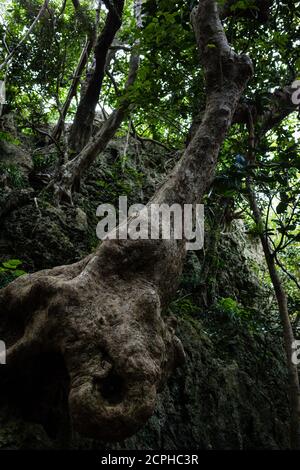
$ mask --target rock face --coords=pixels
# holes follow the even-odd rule
[[[286,433],[286,422],[287,410],[284,404],[285,399],[284,384],[284,370],[280,362],[263,359],[262,352],[257,344],[258,340],[247,333],[240,335],[236,332],[235,343],[235,353],[229,346],[230,337],[222,338],[222,345],[217,338],[212,340],[203,330],[203,324],[191,324],[186,318],[180,325],[179,334],[187,354],[186,365],[173,376],[169,383],[169,387],[163,392],[155,414],[142,432],[125,444],[126,448],[135,447],[143,449],[143,445],[149,448],[180,449],[241,449],[284,448],[288,445]],[[252,374],[256,364],[257,374]],[[271,383],[276,383],[274,389]]]
[[[25,150],[19,146],[11,142],[3,140],[0,140],[0,163],[4,163],[8,165],[12,165],[16,166],[22,170],[26,173],[30,172],[32,170],[33,166],[32,160],[30,154]]]
[[[219,325],[220,332],[228,327],[228,337],[216,338],[212,339],[199,322],[181,319],[178,333],[184,345],[187,356],[186,365],[175,373],[159,398],[155,413],[150,419],[147,425],[132,438],[113,446],[86,439],[76,434],[70,439],[67,427],[62,423],[53,435],[49,423],[62,417],[63,412],[56,409],[48,417],[47,433],[43,427],[15,416],[9,406],[2,406],[0,437],[0,449],[17,448],[82,448],[153,449],[279,449],[288,447],[287,416],[284,367],[280,359],[280,350],[277,359],[270,359],[271,355],[264,354],[265,340],[271,352],[276,354],[277,345],[262,335],[257,337],[247,333],[238,335],[237,330],[234,343],[229,344],[233,331],[232,325]]]
[[[0,449],[114,448],[131,449],[280,449],[288,447],[288,412],[286,390],[287,381],[283,351],[277,322],[270,307],[270,293],[257,278],[252,268],[251,253],[246,253],[241,226],[241,236],[229,234],[221,239],[217,255],[218,259],[212,268],[216,299],[231,300],[229,311],[224,307],[229,301],[212,304],[207,296],[203,302],[202,258],[192,254],[188,258],[177,299],[171,304],[170,309],[178,318],[179,324],[177,334],[182,342],[187,356],[186,362],[170,378],[162,393],[158,395],[155,412],[146,425],[130,439],[111,445],[85,438],[72,431],[68,417],[67,394],[69,377],[64,364],[54,356],[49,357],[46,370],[37,361],[33,366],[35,370],[35,388],[29,382],[33,377],[24,371],[21,383],[12,382],[7,388],[0,386]],[[95,216],[96,208],[101,202],[111,202],[125,191],[132,202],[144,202],[150,196],[154,186],[162,178],[163,170],[159,173],[153,160],[161,161],[161,156],[152,158],[152,163],[138,171],[129,161],[120,172],[117,150],[121,145],[112,146],[113,152],[93,167],[75,200],[75,207],[54,208],[49,195],[37,195],[37,204],[31,199],[24,205],[8,212],[1,222],[0,239],[0,261],[12,258],[22,259],[25,270],[32,271],[77,261],[90,252],[97,242],[95,231],[97,220]],[[269,321],[276,325],[275,332],[269,328]],[[18,392],[22,386],[22,398]]]
[[[185,364],[173,374],[164,390],[158,397],[156,410],[145,427],[132,438],[114,445],[110,448],[135,449],[263,449],[279,449],[288,447],[288,413],[286,391],[286,374],[283,351],[279,334],[267,333],[268,325],[264,318],[259,323],[241,323],[239,318],[233,318],[214,308],[204,309],[199,305],[198,311],[187,312],[184,304],[175,311],[179,317],[179,327],[177,333],[183,344],[187,356]],[[0,448],[33,448],[37,449],[52,448],[106,448],[110,445],[84,438],[78,434],[72,434],[69,426],[64,388],[67,384],[67,377],[59,361],[49,366],[46,379],[37,364],[36,396],[25,395],[23,404],[18,402],[18,397],[10,390],[9,397],[2,393],[0,413],[1,424],[0,433]],[[216,277],[222,281],[222,296],[233,296],[240,290],[244,304],[252,308],[256,305],[265,308],[266,291],[258,283],[254,273],[249,268],[241,246],[236,238],[227,237],[220,247],[220,257],[226,256],[226,271],[221,267]],[[193,263],[187,260],[186,274],[195,279],[201,265],[193,256]],[[22,386],[26,391],[26,376]]]

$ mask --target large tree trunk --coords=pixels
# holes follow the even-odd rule
[[[121,439],[133,434],[153,412],[156,395],[173,369],[183,358],[182,346],[174,331],[175,325],[172,319],[162,320],[161,311],[175,293],[185,257],[185,240],[105,240],[95,253],[79,263],[25,276],[12,283],[0,293],[1,320],[0,324],[1,336],[8,344],[6,369],[16,372],[20,366],[26,367],[30,358],[44,351],[60,353],[70,376],[69,395],[69,406],[74,427],[85,434],[106,439]],[[213,0],[202,0],[191,16],[207,81],[207,103],[202,122],[180,161],[166,182],[157,192],[150,203],[182,204],[199,202],[213,180],[219,152],[239,100],[252,73],[252,66],[248,57],[238,55],[229,47],[218,15],[217,2]],[[147,217],[147,209],[141,214]]]
[[[106,20],[105,25],[97,41],[95,48],[95,67],[88,79],[87,85],[81,97],[71,130],[69,141],[69,146],[71,151],[77,154],[82,150],[89,140],[91,136],[96,107],[98,102],[105,73],[108,52],[117,32],[121,26],[124,3],[124,0],[115,0],[110,8]]]
[[[290,424],[290,440],[292,449],[300,450],[300,389],[297,365],[293,364],[292,360],[294,337],[293,331],[288,311],[288,307],[287,296],[283,285],[277,270],[274,255],[269,244],[268,238],[265,233],[260,233],[260,238],[273,287],[277,301],[279,312],[283,327],[284,340],[289,380],[289,388],[290,410],[291,415]],[[250,183],[248,182],[248,188],[249,200],[255,223],[260,227],[264,226],[263,219]]]

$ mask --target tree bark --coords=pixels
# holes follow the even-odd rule
[[[104,28],[97,40],[95,48],[95,67],[88,80],[86,88],[82,96],[73,122],[69,139],[69,147],[71,151],[77,154],[81,151],[88,142],[91,136],[96,107],[99,99],[106,67],[107,54],[117,32],[121,26],[123,9],[124,5],[124,0],[115,0],[108,12]]]
[[[127,80],[124,92],[124,96],[120,105],[109,117],[103,124],[98,132],[82,150],[76,157],[62,166],[59,171],[54,182],[54,193],[57,204],[64,200],[68,202],[72,202],[72,192],[76,183],[79,184],[83,172],[87,170],[95,160],[100,153],[103,152],[108,144],[114,136],[128,113],[132,104],[130,99],[126,95],[135,82],[138,72],[140,61],[140,55],[139,48],[140,44],[138,39],[133,46],[132,53],[130,58],[129,71]],[[141,8],[141,0],[136,0],[134,6],[136,22],[139,29],[142,27]]]
[[[53,131],[52,136],[56,141],[59,140],[64,129],[65,119],[73,98],[76,94],[84,68],[88,62],[91,52],[95,46],[95,44],[97,37],[97,30],[100,19],[101,5],[99,1],[98,5],[98,9],[96,11],[96,18],[94,26],[92,27],[88,24],[88,20],[86,16],[83,12],[80,4],[78,0],[73,0],[74,7],[77,13],[80,17],[83,23],[88,26],[89,33],[82,51],[73,77],[72,82],[67,95],[65,102],[60,112],[60,115],[57,123]]]
[[[72,202],[72,192],[76,183],[80,181],[82,173],[87,170],[101,152],[103,152],[108,144],[114,136],[128,113],[131,103],[130,99],[124,99],[120,107],[113,111],[107,120],[103,124],[101,128],[95,136],[83,149],[76,157],[65,164],[61,167],[54,185],[54,190],[55,198],[58,204],[62,201]],[[133,55],[130,62],[130,70],[129,75],[125,89],[125,96],[127,91],[133,84],[137,75],[139,64],[139,56]]]
[[[170,318],[164,321],[160,312],[176,291],[185,257],[185,240],[110,240],[106,239],[94,253],[76,265],[60,267],[20,278],[0,292],[0,333],[7,343],[7,368],[17,373],[17,366],[28,364],[28,359],[44,351],[55,351],[62,356],[70,377],[69,405],[73,426],[80,432],[95,437],[113,440],[127,437],[137,431],[154,411],[156,395],[184,355],[180,341],[175,335],[175,322]],[[218,13],[217,2],[213,0],[202,0],[192,14],[192,21],[206,77],[207,89],[206,109],[200,126],[182,158],[166,182],[155,194],[142,216],[147,217],[147,210],[152,203],[183,204],[199,202],[213,180],[219,152],[239,100],[252,73],[252,62],[245,56],[236,55],[229,46]]]
[[[284,340],[289,380],[289,389],[290,411],[291,415],[290,422],[290,440],[292,449],[300,450],[300,389],[297,365],[293,364],[292,359],[294,336],[292,327],[288,311],[288,307],[287,296],[283,285],[277,270],[275,261],[275,257],[269,244],[266,233],[260,233],[260,238],[273,287],[277,301],[279,312],[283,327]],[[248,180],[248,192],[250,205],[255,223],[260,227],[264,226],[262,216],[254,193]]]
[[[78,64],[74,73],[74,76],[66,99],[61,111],[59,119],[52,133],[52,137],[56,140],[60,139],[63,129],[65,121],[66,116],[70,106],[73,98],[76,94],[80,79],[87,62],[89,56],[91,52],[94,42],[90,39],[88,39],[85,44],[80,57]]]

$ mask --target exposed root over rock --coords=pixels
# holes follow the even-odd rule
[[[16,373],[24,367],[30,367],[30,360],[46,353],[60,354],[70,377],[69,394],[69,408],[74,428],[83,434],[107,440],[118,440],[126,438],[137,431],[154,411],[156,395],[174,368],[183,358],[184,354],[180,341],[175,335],[175,321],[171,318],[166,322],[162,320],[159,293],[156,285],[151,281],[147,272],[142,269],[133,275],[126,266],[120,273],[109,272],[105,243],[97,254],[74,265],[56,268],[20,278],[0,292],[1,336],[7,343],[7,367],[10,374]]]

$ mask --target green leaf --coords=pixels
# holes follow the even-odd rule
[[[8,269],[12,269],[14,270],[23,263],[21,261],[17,259],[11,259],[7,261],[2,263],[3,267]]]

